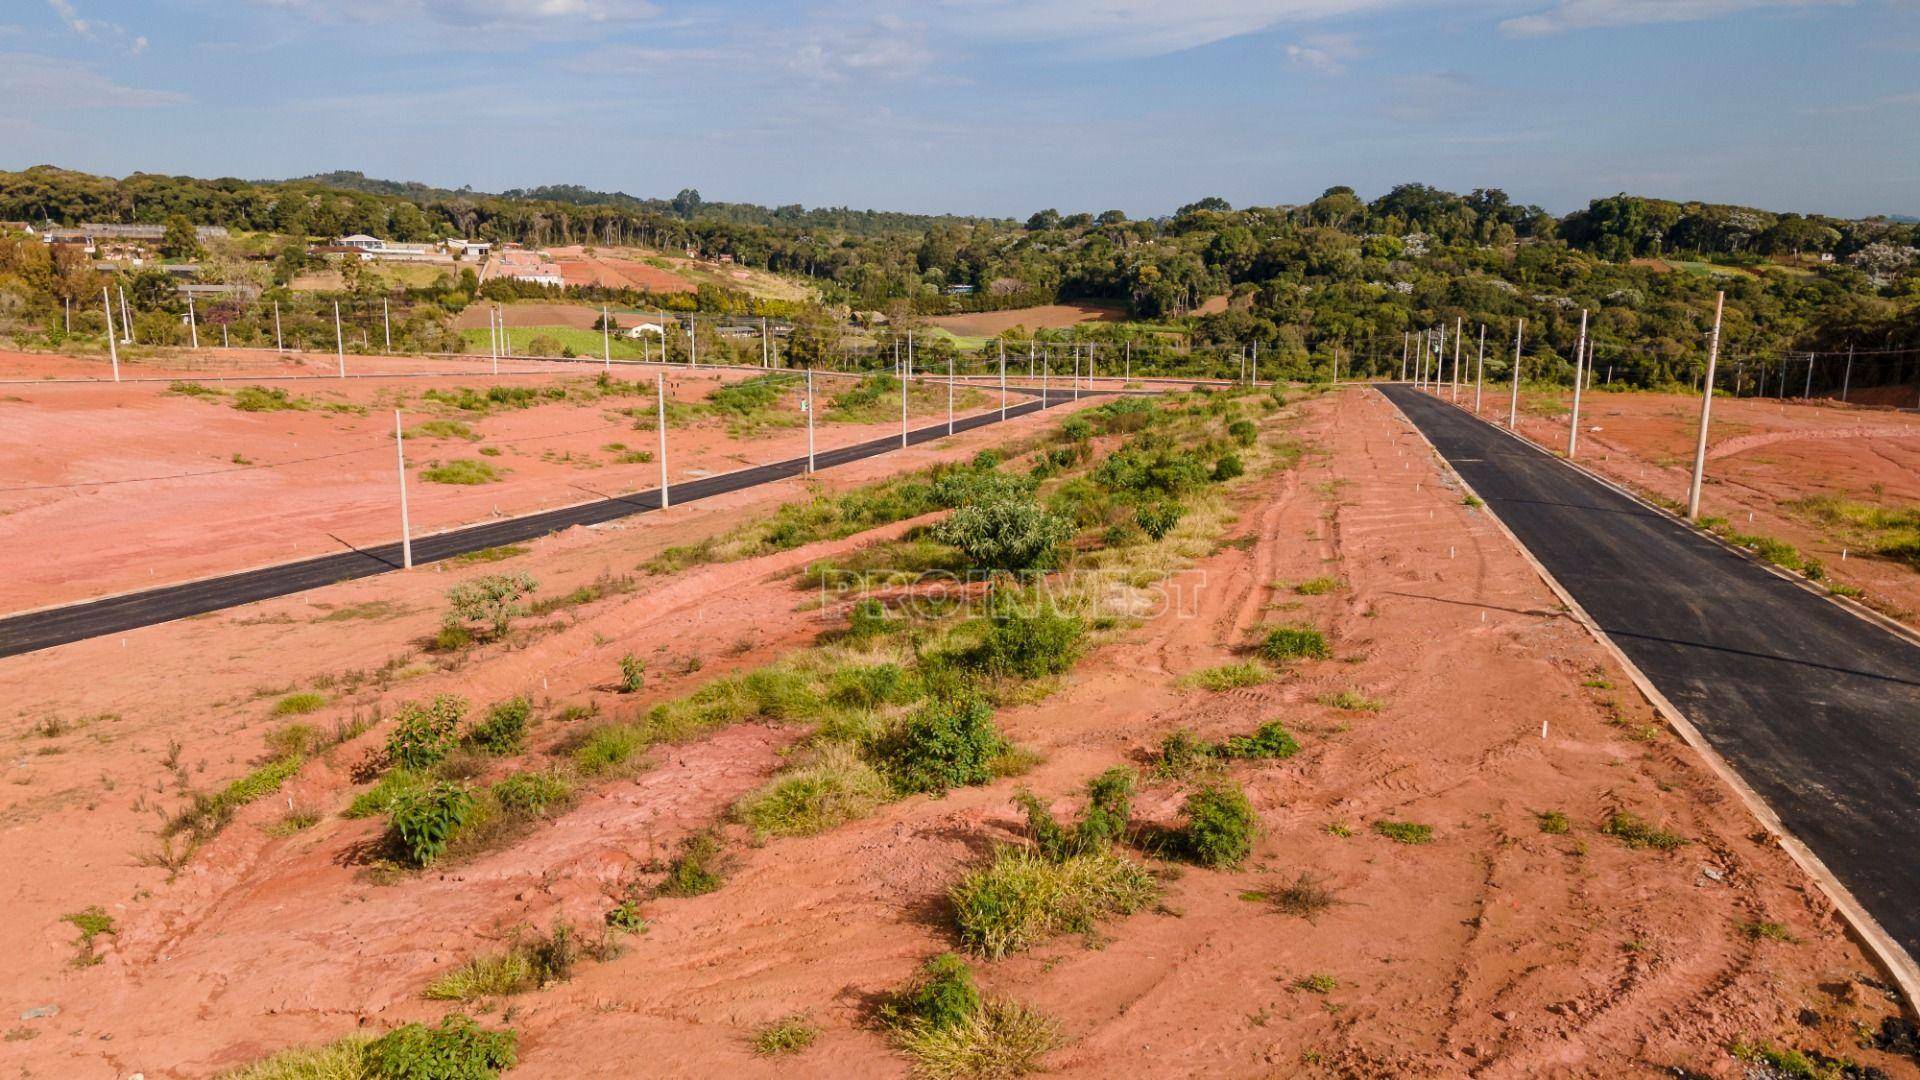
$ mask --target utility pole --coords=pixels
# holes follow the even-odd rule
[[[121,329],[124,343],[133,344],[133,325],[129,315],[125,293],[123,287],[117,287],[121,316]]]
[[[1843,382],[1843,386],[1840,401],[1847,404],[1850,387],[1850,379],[1854,356],[1854,346],[1850,344]]]
[[[1579,413],[1584,370],[1583,366],[1588,332],[1588,312],[1583,309],[1581,329],[1576,351],[1576,363],[1567,457],[1571,461],[1576,453],[1579,421]]]
[[[1257,341],[1252,344],[1251,354],[1252,368],[1251,367],[1252,385],[1256,390],[1259,384],[1258,375],[1258,343]]]
[[[345,379],[344,352],[344,345],[341,327],[338,302],[336,300],[333,305],[334,309],[334,319],[336,326],[336,343],[339,377]]]
[[[667,421],[665,383],[667,369],[664,362],[656,380],[657,398],[657,414],[660,490],[660,507],[664,510],[670,506],[669,480],[667,442]]]
[[[1461,371],[1463,330],[1464,317],[1457,317],[1454,344],[1454,352],[1451,387],[1450,393],[1452,402],[1457,404],[1458,400]]]
[[[113,326],[113,315],[112,306],[107,289],[103,287],[103,306],[106,319],[106,326],[113,377],[115,383],[121,382],[117,356],[117,343]]]
[[[767,319],[763,316],[761,320],[762,337],[763,369],[771,367],[769,347],[769,332]]]
[[[1510,397],[1509,431],[1517,430],[1517,404],[1522,362],[1522,351],[1525,321],[1523,318],[1517,321],[1516,338]]]
[[[392,354],[390,311],[388,298],[383,297],[383,322],[385,342],[385,350],[388,354]]]
[[[1810,352],[1807,359],[1808,367],[1805,385],[1803,392],[1803,402],[1810,401],[1811,382],[1815,359],[1814,354]]]
[[[1007,418],[1007,402],[1006,359],[1003,339],[998,344],[998,358],[1000,394],[999,420],[1004,423]]]
[[[602,313],[603,341],[603,372],[610,372],[610,325],[607,307],[603,304]]]
[[[1041,379],[1043,394],[1043,402],[1042,407],[1043,411],[1050,407],[1050,393],[1048,375],[1048,361],[1049,357],[1043,356],[1041,360]]]
[[[912,339],[909,330],[907,355],[903,366],[899,368],[901,392],[901,447],[904,451],[908,446],[908,417],[909,407],[908,388],[911,371]]]
[[[1410,335],[1403,331],[1403,347],[1402,362],[1400,368],[1400,381],[1405,383],[1407,376],[1408,364],[1408,360],[1410,349]]]
[[[1699,519],[1704,468],[1707,451],[1717,355],[1720,347],[1722,318],[1724,307],[1724,290],[1717,295],[1714,327],[1710,340],[1709,355],[1705,372],[1701,410],[1695,460],[1689,491],[1687,516],[1696,523]]]
[[[394,412],[396,437],[397,467],[400,513],[402,521],[402,543],[403,569],[412,569],[413,561],[407,500],[404,446],[404,434],[400,409]]]
[[[1485,324],[1480,324],[1480,337],[1476,362],[1475,403],[1474,410],[1476,417],[1480,415],[1481,410],[1483,386],[1486,330]]]
[[[500,336],[496,311],[489,305],[489,339],[492,362],[492,373],[497,376],[499,372]]]
[[[1124,344],[1124,367],[1125,371],[1124,382],[1131,382],[1132,378],[1131,373],[1131,340],[1129,339]]]
[[[276,352],[284,352],[284,346],[281,327],[280,311],[277,300],[273,302],[274,322],[276,340]]]
[[[806,385],[806,398],[805,409],[807,413],[807,472],[811,475],[815,470],[815,421],[814,372],[810,365],[805,371]]]
[[[192,294],[190,292],[188,296],[189,304],[189,318],[191,347],[196,350],[199,348],[197,333],[197,318]]]
[[[954,381],[955,377],[954,356],[950,353],[948,358],[947,397],[948,412],[947,423],[947,435],[951,436],[954,432]]]

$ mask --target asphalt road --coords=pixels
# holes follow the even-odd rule
[[[402,568],[401,544],[396,542],[0,618],[0,658],[179,619]],[[415,538],[412,547],[416,566],[500,545],[525,541],[576,526],[591,525],[660,509],[660,491],[656,488]],[[805,455],[728,474],[675,483],[669,492],[674,507],[805,473]],[[898,434],[853,445],[816,452],[816,471],[899,450]],[[1043,404],[1038,391],[1018,390],[1035,398],[1006,408],[1009,419],[1073,401],[1071,390],[1055,388]],[[943,421],[908,432],[910,445],[945,438],[949,426]],[[954,420],[953,431],[960,432],[999,422],[998,410]]]
[[[1890,934],[1913,956],[1920,956],[1920,677],[1920,647],[1839,607],[1456,408],[1401,385],[1383,389],[1529,550]]]

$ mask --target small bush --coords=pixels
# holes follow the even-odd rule
[[[531,701],[524,696],[518,696],[498,703],[490,708],[485,718],[468,730],[463,741],[495,756],[504,756],[518,752],[522,747],[531,713]]]
[[[779,1019],[759,1029],[754,1036],[754,1048],[757,1053],[768,1056],[799,1052],[811,1046],[818,1037],[819,1028],[809,1022],[805,1014],[797,1013]]]
[[[981,997],[974,984],[971,970],[963,959],[954,953],[945,953],[928,960],[922,967],[920,974],[908,988],[882,1007],[882,1017],[895,1027],[915,1027],[933,1029],[949,1028],[962,1022],[981,1007]]]
[[[1410,822],[1383,819],[1374,822],[1372,826],[1374,832],[1396,842],[1409,845],[1422,845],[1432,842],[1433,830],[1430,825]]]
[[[351,818],[361,818],[387,814],[400,799],[415,792],[428,782],[421,774],[406,769],[396,768],[385,772],[373,787],[355,797],[344,812],[344,816]]]
[[[1565,813],[1558,811],[1548,811],[1535,814],[1540,832],[1552,835],[1563,835],[1569,833],[1571,828],[1570,820]]]
[[[511,814],[529,817],[542,815],[551,809],[563,806],[571,800],[574,790],[573,782],[564,775],[553,772],[522,772],[503,778],[488,789],[491,797],[501,809]]]
[[[1630,812],[1620,811],[1612,814],[1603,822],[1600,832],[1620,840],[1630,848],[1669,851],[1685,845],[1687,841],[1675,833],[1652,825]]]
[[[1069,669],[1084,650],[1085,625],[1079,618],[1061,613],[1043,599],[1035,596],[1009,598],[997,594],[989,618],[988,631],[971,658],[973,665],[996,677],[1032,679],[1056,675]]]
[[[1171,501],[1159,501],[1140,506],[1135,513],[1135,524],[1150,538],[1156,541],[1165,539],[1176,528],[1184,513],[1184,509],[1179,503]]]
[[[1243,760],[1285,759],[1297,753],[1300,747],[1298,742],[1286,729],[1280,721],[1270,721],[1259,728],[1250,736],[1231,736],[1219,747],[1219,753],[1225,757]]]
[[[1211,474],[1211,479],[1217,483],[1237,478],[1245,474],[1245,466],[1242,460],[1237,454],[1228,453],[1221,456],[1216,462]]]
[[[992,763],[1009,746],[995,727],[992,708],[979,698],[969,697],[958,700],[931,703],[897,724],[869,745],[867,756],[901,794],[926,792],[939,793],[954,787],[984,783],[992,777]]]
[[[1222,868],[1237,866],[1250,854],[1259,830],[1258,818],[1244,792],[1235,784],[1222,782],[1205,786],[1188,795],[1183,808],[1184,823],[1174,834],[1175,845],[1183,856],[1204,866]]]
[[[935,1080],[987,1077],[1016,1077],[1041,1070],[1041,1058],[1059,1043],[1059,1026],[1042,1014],[1015,1002],[989,999],[958,1023],[947,1027],[904,1030],[897,1037],[902,1049],[916,1060],[915,1075]]]
[[[685,898],[707,894],[718,890],[725,881],[716,865],[721,849],[717,837],[709,832],[700,832],[683,841],[681,852],[669,866],[666,877],[656,888],[656,895]]]
[[[441,760],[459,744],[458,726],[468,707],[466,700],[456,695],[442,694],[426,703],[409,702],[401,708],[387,743],[388,758],[397,767],[414,770],[423,769]]]
[[[849,611],[849,624],[846,634],[849,639],[858,642],[870,640],[883,635],[890,631],[892,623],[887,614],[885,605],[877,599],[864,599],[855,603]]]
[[[442,781],[426,785],[398,797],[391,803],[388,813],[391,832],[406,857],[416,866],[427,866],[443,853],[448,843],[473,811],[476,801],[467,790],[454,784]]]
[[[620,674],[618,687],[621,693],[637,693],[644,687],[644,663],[632,654],[624,654],[619,661]]]
[[[368,1074],[383,1080],[490,1080],[516,1063],[517,1035],[511,1030],[489,1030],[481,1027],[462,1015],[449,1014],[436,1029],[416,1022],[396,1028],[367,1045],[363,1057]]]
[[[1025,574],[1051,569],[1058,561],[1060,549],[1072,535],[1072,523],[1051,513],[1030,498],[1006,498],[965,504],[932,529],[934,539],[960,549],[972,565],[980,569]]]
[[[1186,685],[1212,691],[1222,691],[1258,685],[1269,681],[1273,676],[1273,671],[1257,661],[1252,660],[1201,669],[1190,673],[1181,680]]]
[[[960,938],[967,948],[994,960],[1057,934],[1089,931],[1100,918],[1139,911],[1158,895],[1158,883],[1142,867],[1110,849],[1078,855],[1056,862],[1031,849],[1002,847],[988,866],[969,873],[949,891]]]
[[[1322,879],[1303,872],[1291,883],[1272,894],[1271,898],[1277,910],[1284,914],[1305,919],[1310,921],[1339,902],[1331,889],[1327,887]]]
[[[1070,442],[1085,442],[1093,436],[1093,425],[1087,418],[1080,416],[1072,416],[1063,422],[1060,429],[1061,437]]]
[[[1314,629],[1302,627],[1277,627],[1269,630],[1261,642],[1259,650],[1264,657],[1275,663],[1298,659],[1327,659],[1331,657],[1331,651],[1322,633]]]
[[[277,716],[302,715],[316,711],[326,705],[327,697],[323,694],[315,692],[297,692],[285,696],[276,703],[272,713]]]
[[[810,835],[867,815],[889,795],[888,781],[854,749],[838,743],[824,746],[812,761],[777,778],[771,784],[743,800],[736,813],[760,837]]]
[[[526,614],[525,597],[537,589],[537,581],[528,574],[497,574],[483,576],[454,586],[446,593],[451,615],[454,619],[487,624],[496,637],[506,633],[513,618]]]
[[[1300,595],[1314,596],[1327,594],[1336,591],[1341,587],[1340,579],[1329,576],[1322,576],[1303,581],[1293,586],[1293,591]]]
[[[1027,791],[1017,795],[1016,800],[1027,816],[1029,832],[1042,856],[1057,862],[1082,854],[1104,850],[1123,838],[1127,831],[1135,779],[1132,770],[1117,766],[1097,776],[1087,785],[1088,801],[1077,824],[1071,830],[1061,826],[1045,803]]]
[[[516,938],[505,951],[476,957],[430,983],[424,994],[430,999],[468,1001],[487,997],[506,996],[534,990],[570,979],[580,951],[571,926],[559,921],[547,934]]]
[[[1253,446],[1257,438],[1257,428],[1250,420],[1240,419],[1231,422],[1227,428],[1227,434],[1235,443],[1244,448]]]
[[[1215,765],[1218,760],[1218,746],[1182,728],[1164,737],[1153,763],[1153,772],[1164,777],[1179,779]]]
[[[434,483],[469,486],[496,482],[503,478],[503,472],[499,467],[487,462],[471,459],[457,459],[430,466],[421,472],[421,479]]]

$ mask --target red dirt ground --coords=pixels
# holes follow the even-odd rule
[[[1002,713],[1002,726],[1045,759],[1023,779],[902,802],[820,836],[739,848],[719,893],[649,904],[651,928],[614,961],[586,965],[571,982],[513,999],[524,1077],[646,1074],[899,1076],[904,1064],[868,1020],[869,1003],[950,942],[941,899],[948,884],[1016,828],[1015,789],[1060,798],[1103,767],[1134,761],[1177,726],[1214,738],[1281,718],[1302,738],[1299,756],[1241,770],[1266,832],[1243,869],[1171,874],[1160,907],[980,968],[983,985],[1058,1017],[1067,1040],[1047,1061],[1061,1075],[1540,1076],[1747,1075],[1725,1050],[1735,1038],[1836,1051],[1907,1077],[1920,1067],[1851,1046],[1855,1023],[1876,1025],[1891,1009],[1827,903],[1680,741],[1657,731],[1627,684],[1481,511],[1466,507],[1418,440],[1379,396],[1357,390],[1309,402],[1298,432],[1319,449],[1301,469],[1248,480],[1230,541],[1173,582],[1185,602],[1097,649],[1052,697]],[[616,884],[761,781],[798,731],[749,724],[656,752],[651,770],[600,786],[550,826],[482,859],[380,887],[355,878],[350,854],[377,826],[333,817],[287,839],[262,831],[290,804],[337,810],[351,792],[344,770],[384,734],[378,729],[303,771],[279,797],[251,806],[173,880],[134,858],[152,848],[153,806],[179,804],[158,759],[173,753],[198,788],[238,776],[268,729],[271,698],[318,672],[376,665],[434,628],[440,590],[461,573],[424,572],[338,586],[211,617],[0,662],[9,678],[40,689],[6,724],[23,755],[0,799],[9,851],[0,939],[14,963],[7,1008],[59,1008],[10,1032],[0,1059],[35,1077],[201,1077],[283,1047],[441,1014],[417,995],[424,982],[520,925],[596,921]],[[778,575],[856,540],[660,579],[553,620],[555,629],[334,702],[318,720],[450,690],[484,701],[523,691],[555,703],[593,699],[618,712],[773,657],[839,622]],[[538,571],[552,592],[723,523],[766,497],[743,493],[711,509],[550,538],[509,566]],[[1275,682],[1222,694],[1180,689],[1181,674],[1229,659],[1258,625],[1278,619],[1326,628],[1337,659],[1301,665]],[[1616,807],[1671,826],[1692,842],[1671,854],[1630,850],[1594,829]],[[755,1026],[798,1010],[824,1027],[819,1043],[792,1061],[753,1055]],[[1282,915],[1259,896],[1305,872],[1321,875],[1340,902],[1311,922]],[[96,902],[119,922],[97,966],[71,967],[75,934],[58,916]],[[606,687],[623,652],[650,657],[649,674],[706,665],[623,700]],[[1368,830],[1382,818],[1431,823],[1434,843],[1402,847]],[[1379,712],[1340,712],[1319,699],[1352,687],[1382,702]],[[1284,584],[1329,573],[1345,579],[1340,592],[1301,598]],[[1149,785],[1138,813],[1168,821],[1178,794]],[[342,632],[327,616],[380,600],[394,605]],[[46,717],[92,718],[52,737],[28,730]],[[1541,833],[1536,812],[1567,812],[1571,835]],[[1749,939],[1739,925],[1778,922],[1791,940]],[[1308,973],[1334,977],[1329,995],[1292,989]],[[985,444],[978,431],[939,451],[954,457]]]
[[[652,394],[542,405],[479,417],[422,400],[424,391],[496,385],[483,366],[480,373],[442,379],[324,379],[266,383],[317,403],[362,406],[366,415],[320,411],[240,412],[224,398],[199,399],[169,392],[167,382],[13,385],[0,393],[0,542],[33,556],[19,558],[0,582],[0,611],[16,611],[398,539],[400,529],[391,410],[404,401],[409,429],[435,418],[466,422],[482,439],[412,437],[407,441],[409,512],[415,536],[466,524],[658,485],[657,462],[619,463],[620,450],[656,452],[657,436],[614,410],[651,407]],[[797,391],[786,404],[790,425],[736,438],[717,417],[670,429],[669,463],[675,483],[806,453],[806,440]],[[506,470],[504,480],[468,486],[426,482],[420,474],[432,463],[457,459],[485,462]],[[896,432],[897,424],[819,424],[816,451]],[[740,373],[675,371],[669,378],[674,399],[692,403]],[[550,365],[558,374],[498,378],[501,385],[587,384],[599,371],[590,365]],[[6,356],[0,371],[87,370],[90,362]],[[355,358],[387,367],[474,373],[475,362]],[[217,382],[214,371],[184,370],[171,360],[172,369],[231,391],[247,384],[244,374]],[[653,369],[634,368],[615,375],[652,384]]]
[[[1047,305],[1024,308],[934,317],[925,320],[929,325],[941,328],[961,337],[992,337],[1018,326],[1030,330],[1064,328],[1088,322],[1118,322],[1126,319],[1124,310],[1116,306],[1085,303]]]
[[[589,254],[585,248],[576,246],[550,249],[567,285],[585,285],[640,289],[661,293],[697,291],[694,283],[679,275],[643,262],[597,253]]]
[[[1715,400],[1702,513],[1726,518],[1737,531],[1777,537],[1820,559],[1831,578],[1864,589],[1882,610],[1910,621],[1920,609],[1920,572],[1898,561],[1863,553],[1858,543],[1782,505],[1812,495],[1832,495],[1891,508],[1920,506],[1920,416],[1820,402],[1805,404],[1748,398]],[[1698,399],[1672,395],[1595,393],[1583,395],[1580,463],[1634,489],[1685,501],[1697,436]],[[1565,451],[1567,416],[1529,415],[1523,406],[1522,432],[1551,450]],[[1486,416],[1504,420],[1508,400],[1504,391],[1483,400]],[[1550,396],[1522,394],[1540,407],[1556,400]],[[1570,404],[1570,393],[1558,398],[1561,408]]]

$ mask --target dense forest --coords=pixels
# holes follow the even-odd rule
[[[1339,356],[1348,371],[1397,372],[1406,334],[1441,325],[1489,326],[1489,371],[1505,372],[1517,319],[1526,319],[1529,375],[1567,379],[1582,310],[1591,310],[1596,362],[1624,385],[1685,384],[1699,371],[1716,291],[1727,291],[1726,359],[1740,371],[1813,371],[1815,388],[1912,380],[1920,370],[1920,224],[1889,219],[1852,220],[1616,194],[1561,218],[1488,189],[1463,195],[1409,183],[1368,202],[1344,186],[1303,204],[1235,208],[1217,197],[1198,200],[1162,218],[1134,221],[1121,212],[1039,212],[1022,221],[705,202],[692,190],[665,201],[563,186],[490,194],[373,180],[348,172],[271,183],[137,174],[119,180],[41,166],[0,176],[0,219],[67,224],[84,221],[211,224],[279,239],[278,286],[301,261],[305,240],[361,231],[404,242],[459,236],[536,244],[642,245],[683,249],[809,280],[829,310],[890,312],[896,325],[917,315],[1077,300],[1118,303],[1134,321],[1084,326],[1073,334],[1154,350],[1174,341],[1227,354],[1259,348],[1265,372],[1324,376]],[[0,247],[0,313],[46,321],[88,273],[18,244]],[[451,280],[425,297],[450,312],[473,300],[472,284]],[[714,289],[693,300],[704,311],[750,311],[739,297]],[[947,295],[951,284],[973,287],[964,298]]]

